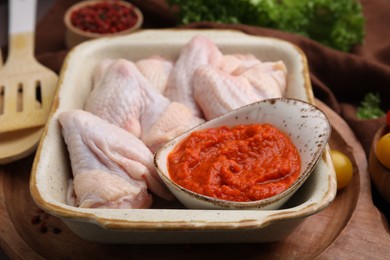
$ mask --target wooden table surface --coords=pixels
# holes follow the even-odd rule
[[[86,241],[78,237],[69,230],[61,220],[42,211],[34,203],[29,192],[29,178],[33,155],[14,163],[0,167],[0,245],[11,259],[52,259],[61,258],[68,259],[101,258],[120,259],[125,258],[146,259],[167,258],[174,259],[183,258],[190,259],[226,257],[246,259],[311,259],[315,258],[324,259],[384,259],[390,255],[390,238],[387,223],[378,209],[373,205],[366,157],[364,151],[348,126],[340,117],[318,100],[317,104],[328,115],[333,127],[333,131],[330,143],[331,148],[340,150],[347,154],[353,162],[354,168],[353,180],[348,187],[338,193],[331,205],[319,213],[305,219],[288,237],[278,242],[258,244],[201,244],[157,245],[118,245],[100,244]]]

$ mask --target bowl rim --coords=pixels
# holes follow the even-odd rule
[[[139,8],[132,3],[120,0],[117,1],[113,0],[87,0],[85,1],[77,2],[67,9],[64,15],[63,20],[65,25],[67,29],[77,34],[90,38],[97,38],[107,36],[114,36],[123,35],[136,30],[142,26],[143,22],[143,14]],[[102,34],[84,31],[76,27],[71,23],[70,18],[71,15],[74,11],[86,6],[92,5],[98,3],[103,3],[101,2],[117,3],[132,9],[137,16],[137,20],[135,24],[131,27],[125,30],[113,33]]]
[[[259,101],[246,105],[232,111],[230,111],[218,117],[205,122],[188,130],[172,139],[159,148],[154,155],[154,165],[157,172],[160,177],[168,185],[172,185],[172,187],[187,194],[192,197],[209,204],[215,205],[218,207],[229,209],[234,209],[263,208],[280,200],[287,197],[298,189],[307,179],[313,171],[326,147],[332,132],[332,128],[328,118],[322,110],[313,104],[305,101],[294,98],[281,97],[279,98],[272,98]],[[302,171],[298,177],[288,188],[281,192],[270,197],[254,201],[243,202],[237,201],[232,201],[215,198],[192,191],[174,182],[169,176],[169,171],[166,175],[161,169],[160,164],[161,153],[166,149],[169,151],[167,155],[182,141],[194,131],[200,128],[202,130],[207,129],[206,125],[211,124],[216,120],[219,120],[230,117],[237,113],[244,111],[254,106],[260,106],[263,104],[274,104],[279,102],[289,104],[292,102],[298,103],[318,112],[323,118],[326,125],[323,129],[327,129],[326,133],[323,137],[326,142],[321,142],[321,146],[316,151],[313,155],[314,161],[307,168]],[[217,126],[213,126],[212,128],[219,127]]]
[[[264,211],[260,210],[243,212],[238,210],[224,211],[224,217],[233,214],[231,219],[220,221],[202,221],[206,217],[213,216],[220,214],[221,210],[197,210],[185,209],[189,214],[196,214],[196,219],[189,221],[166,221],[163,226],[160,221],[150,220],[139,221],[137,216],[135,221],[133,217],[123,218],[123,214],[114,217],[106,215],[107,210],[83,209],[73,207],[49,198],[43,191],[40,182],[40,160],[45,146],[45,142],[50,129],[56,126],[56,122],[52,122],[61,105],[59,93],[64,90],[65,79],[68,75],[72,64],[76,61],[76,57],[82,53],[106,44],[122,45],[131,41],[140,42],[149,42],[154,39],[166,39],[170,36],[179,34],[179,38],[185,34],[193,35],[197,33],[219,37],[224,40],[238,37],[249,40],[254,43],[259,44],[263,41],[279,44],[289,48],[299,57],[299,61],[302,65],[302,75],[304,82],[304,88],[303,92],[307,95],[308,101],[314,103],[314,98],[310,82],[307,59],[302,49],[290,42],[281,39],[268,36],[256,36],[232,29],[226,30],[194,29],[144,29],[132,34],[117,37],[103,38],[82,43],[71,50],[66,56],[61,70],[59,82],[48,123],[46,124],[34,158],[29,184],[32,197],[36,204],[45,211],[68,222],[72,221],[95,224],[107,230],[123,230],[128,231],[135,230],[154,231],[158,230],[162,231],[205,230],[223,230],[260,229],[277,222],[307,217],[320,211],[328,206],[334,199],[336,195],[336,185],[334,168],[330,167],[331,160],[329,146],[326,152],[322,155],[321,166],[326,168],[328,184],[318,199],[286,209]],[[131,214],[147,210],[159,215],[167,216],[167,213],[177,214],[184,209],[128,209],[124,212]]]

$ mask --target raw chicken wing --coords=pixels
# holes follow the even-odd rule
[[[85,109],[90,112],[132,133],[141,139],[153,152],[162,144],[185,131],[205,121],[193,115],[190,109],[183,105],[176,102],[171,102],[165,97],[143,76],[132,62],[121,59],[111,63],[104,74],[104,76],[93,90],[87,100]]]
[[[195,100],[193,94],[193,87],[192,82],[194,73],[200,66],[209,64],[216,65],[222,58],[222,54],[216,45],[211,40],[206,37],[201,35],[197,35],[192,38],[190,42],[183,47],[169,77],[167,87],[165,91],[165,96],[169,98],[170,100],[182,103],[192,110],[195,115],[202,118],[202,112]]]
[[[264,63],[247,60],[246,64],[238,61],[231,56],[222,61],[233,61],[232,64],[221,64],[217,67],[209,65],[203,66],[196,70],[193,81],[194,87],[194,97],[204,113],[205,119],[209,120],[232,110],[254,102],[270,98],[282,97],[285,93],[286,89],[286,75],[287,71],[283,62],[266,62]]]
[[[81,110],[71,110],[60,113],[59,118],[62,129],[62,134],[67,145],[74,179],[73,184],[77,205],[81,207],[120,208],[149,208],[153,200],[147,189],[164,199],[171,199],[172,195],[167,191],[158,176],[153,165],[153,155],[143,142],[130,133],[88,112]]]
[[[124,59],[120,59],[112,62],[107,68],[101,80],[97,81],[98,83],[93,89],[88,98],[85,105],[85,110],[90,112],[130,132],[136,136],[141,137],[143,131],[148,131],[154,121],[158,118],[160,114],[170,103],[168,99],[162,96],[138,70],[133,62],[128,61]],[[103,61],[105,64],[107,61]],[[97,70],[99,73],[101,70]]]

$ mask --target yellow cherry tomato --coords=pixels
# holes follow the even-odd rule
[[[390,133],[387,133],[379,139],[376,148],[376,154],[378,159],[386,168],[390,169]]]
[[[351,162],[349,158],[343,153],[339,151],[335,150],[331,150],[331,155],[336,174],[337,180],[337,188],[338,190],[342,189],[348,185],[352,179],[353,173],[353,167]]]

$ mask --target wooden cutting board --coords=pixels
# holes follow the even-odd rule
[[[333,127],[330,143],[331,148],[340,150],[349,156],[354,166],[354,174],[353,179],[349,186],[338,193],[333,203],[327,208],[319,213],[307,218],[298,226],[296,230],[283,240],[278,242],[259,244],[195,244],[173,245],[120,245],[98,244],[83,240],[74,234],[58,219],[40,210],[34,203],[29,192],[29,177],[33,156],[9,165],[0,166],[0,243],[4,251],[13,259],[82,259],[86,258],[95,259],[107,258],[114,259],[183,259],[194,259],[205,258],[210,259],[224,257],[246,259],[311,259],[315,258],[324,259],[384,259],[390,256],[390,238],[388,226],[378,209],[372,204],[370,178],[367,169],[367,161],[365,153],[349,127],[339,116],[319,101],[316,104],[328,115]]]

